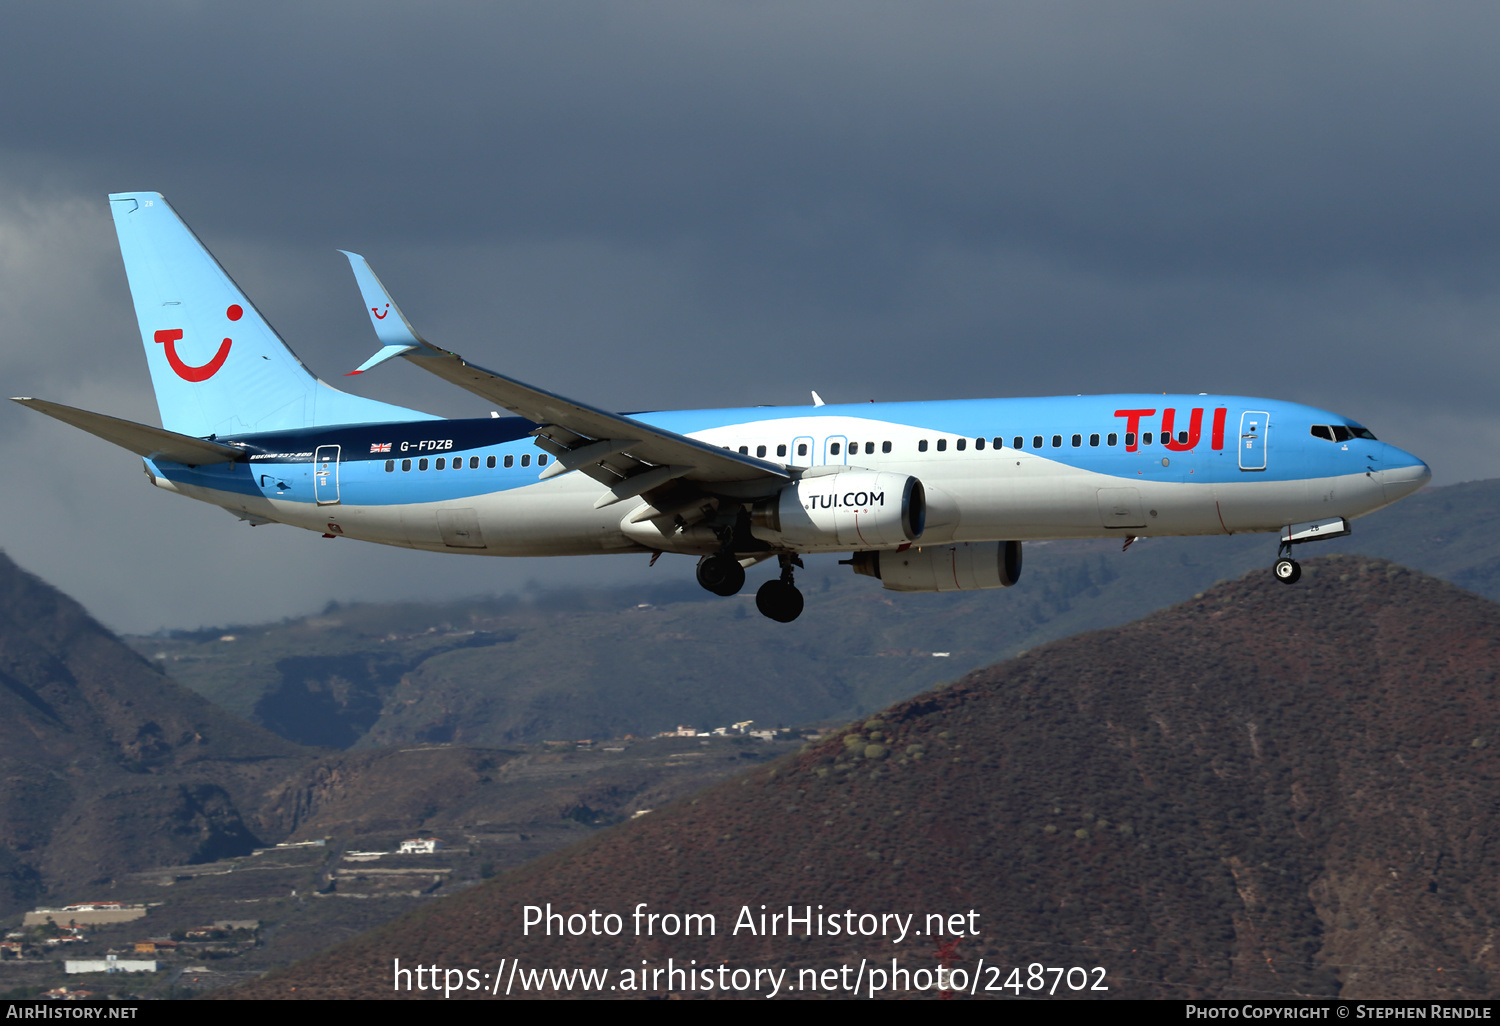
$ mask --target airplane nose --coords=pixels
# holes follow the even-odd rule
[[[1390,466],[1378,472],[1385,499],[1390,503],[1415,492],[1428,482],[1432,476],[1430,467],[1423,461],[1406,453],[1399,453],[1404,460],[1391,460],[1402,465]]]

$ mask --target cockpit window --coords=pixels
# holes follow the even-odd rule
[[[1310,432],[1312,436],[1333,442],[1342,443],[1354,438],[1370,440],[1376,440],[1374,434],[1367,429],[1353,425],[1311,425]]]

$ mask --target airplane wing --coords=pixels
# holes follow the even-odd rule
[[[146,458],[161,459],[193,466],[232,462],[245,456],[243,449],[109,416],[29,397],[15,397],[13,401],[93,434]]]
[[[715,446],[614,413],[592,407],[471,364],[460,356],[427,342],[411,326],[362,256],[342,250],[349,259],[377,334],[385,346],[351,374],[362,373],[398,355],[436,375],[538,424],[538,444],[558,458],[541,476],[548,477],[578,469],[607,487],[595,505],[601,507],[618,501],[654,492],[676,481],[695,484],[704,493],[742,498],[767,496],[791,478],[787,467]],[[665,514],[649,508],[642,513]]]

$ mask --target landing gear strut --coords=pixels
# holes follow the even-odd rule
[[[779,578],[770,580],[761,586],[756,595],[757,608],[763,615],[778,622],[787,623],[794,621],[803,612],[804,598],[794,583],[793,566],[802,567],[801,559],[794,554],[782,554],[778,557],[781,565],[781,574]]]
[[[1300,579],[1301,573],[1300,563],[1291,558],[1292,543],[1284,536],[1278,548],[1278,555],[1273,567],[1273,573],[1277,580],[1289,585],[1294,584]]]
[[[721,596],[731,596],[739,592],[744,585],[746,577],[745,570],[731,554],[720,553],[713,555],[705,556],[699,561],[696,572],[698,583],[708,591]]]

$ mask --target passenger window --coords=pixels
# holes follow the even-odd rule
[[[1346,442],[1353,436],[1347,427],[1342,425],[1333,425],[1334,441],[1339,443]]]
[[[781,444],[777,446],[776,455],[782,458],[786,457],[787,448],[785,444]]]
[[[1081,447],[1082,442],[1082,438],[1081,434],[1073,434],[1071,440],[1072,447]]]
[[[394,471],[395,461],[393,460],[386,460],[384,466],[385,472],[390,473]]]
[[[738,447],[738,452],[743,455],[748,455],[748,446],[743,445]]]
[[[928,449],[928,442],[925,438],[918,441],[918,452],[926,452]]]
[[[418,462],[418,471],[425,471],[429,469],[429,460],[426,458],[421,458]]]
[[[470,469],[479,469],[480,460],[478,456],[474,456],[470,458],[469,465]],[[494,467],[494,457],[489,457],[489,466]]]
[[[947,445],[947,439],[937,439],[936,447],[937,451],[941,452],[946,451]]]
[[[1136,445],[1136,435],[1132,432],[1127,432],[1125,435],[1125,443],[1127,448],[1132,447]]]
[[[412,461],[409,459],[402,459],[402,472],[409,472],[412,468]]]
[[[1310,430],[1312,436],[1329,441],[1333,441],[1333,436],[1330,427],[1323,425],[1313,425]]]
[[[829,450],[831,455],[839,455],[841,450],[840,443],[835,442],[830,444]]]
[[[1013,440],[1013,448],[1019,450],[1024,448],[1024,440],[1022,436],[1015,436]]]
[[[1142,445],[1152,445],[1153,435],[1151,432],[1147,432],[1142,435]]]
[[[997,449],[1001,449],[1003,446],[1003,438],[996,436],[993,440],[993,448]]]
[[[806,456],[808,453],[808,447],[806,443],[801,443],[798,445],[797,456]]]
[[[1090,435],[1090,447],[1098,447],[1100,444],[1100,435],[1096,433]]]
[[[531,458],[530,454],[522,454],[520,462],[522,467],[530,467]]]
[[[1044,441],[1043,436],[1033,436],[1032,445],[1034,449],[1039,449],[1043,447]]]
[[[982,451],[985,446],[985,438],[975,438],[975,447],[977,451]]]
[[[967,439],[961,438],[956,440],[955,446],[958,451],[965,451],[966,449]]]
[[[1062,443],[1062,435],[1053,435],[1052,438],[1052,447],[1061,447]]]
[[[507,454],[504,458],[504,464],[505,468],[512,468],[514,465],[515,456],[511,454]]]
[[[868,455],[873,455],[875,448],[874,442],[865,442],[865,453]]]
[[[1186,444],[1188,440],[1188,432],[1184,430],[1179,432],[1178,435],[1177,440],[1179,444]]]
[[[1116,446],[1118,442],[1118,437],[1117,433],[1110,433],[1107,437],[1107,444],[1110,448]]]
[[[765,457],[767,453],[767,447],[764,445],[758,445],[756,451],[756,455],[759,459]]]
[[[892,450],[892,443],[889,441],[884,441],[882,444],[882,452],[889,454]]]
[[[442,470],[446,469],[446,458],[437,458],[435,469],[438,470]]]
[[[493,455],[491,455],[486,458],[486,467],[489,469],[494,469],[496,466],[496,457]],[[507,461],[509,458],[507,456]]]

